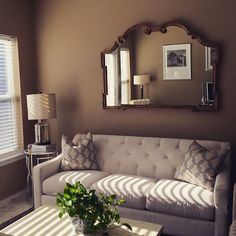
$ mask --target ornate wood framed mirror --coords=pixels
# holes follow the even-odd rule
[[[141,24],[135,25],[128,29],[112,46],[101,53],[101,60],[104,80],[103,109],[146,108],[179,108],[190,109],[193,111],[217,111],[218,107],[217,78],[217,69],[219,58],[219,48],[217,44],[203,39],[199,34],[191,30],[184,24],[177,22],[169,22],[159,25]]]

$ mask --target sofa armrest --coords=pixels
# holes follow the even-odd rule
[[[236,183],[234,184],[233,197],[233,201],[232,199],[233,203],[232,216],[232,221],[236,220]]]
[[[226,158],[224,164],[224,165],[220,173],[217,175],[216,180],[214,191],[215,209],[215,236],[227,236],[228,234],[229,219],[230,201],[229,203],[230,190],[231,166],[231,153],[229,153]]]
[[[234,184],[233,197],[233,202],[232,217],[232,225],[231,223],[230,229],[229,236],[235,236],[236,234],[236,183]]]
[[[63,154],[61,154],[56,157],[50,160],[37,165],[33,168],[33,182],[34,200],[34,205],[35,209],[41,206],[41,197],[43,193],[43,191],[42,184],[45,179],[55,174],[59,171],[62,155]]]

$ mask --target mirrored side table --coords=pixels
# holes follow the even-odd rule
[[[26,165],[28,173],[27,174],[27,194],[30,199],[32,197],[33,179],[33,168],[34,166],[46,161],[47,161],[57,156],[58,154],[59,153],[55,150],[56,151],[44,152],[36,152],[29,149],[25,149],[27,150],[24,150],[26,161]]]

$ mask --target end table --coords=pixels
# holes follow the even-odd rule
[[[55,150],[56,151],[46,152],[36,152],[29,149],[25,149],[27,150],[24,150],[26,161],[26,165],[28,173],[27,176],[27,192],[29,197],[32,197],[32,191],[33,173],[33,168],[34,166],[43,162],[51,159],[57,156],[58,154],[59,153]]]

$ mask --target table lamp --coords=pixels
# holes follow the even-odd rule
[[[150,75],[134,75],[134,79],[133,84],[136,85],[141,85],[141,99],[143,99],[143,87],[145,84],[150,82]]]
[[[55,94],[51,93],[52,94],[41,93],[39,94],[33,94],[27,95],[27,104],[28,116],[28,120],[38,120],[38,123],[35,124],[35,143],[39,145],[43,145],[50,144],[50,137],[49,126],[47,122],[44,120],[49,119],[56,118],[56,103]]]

